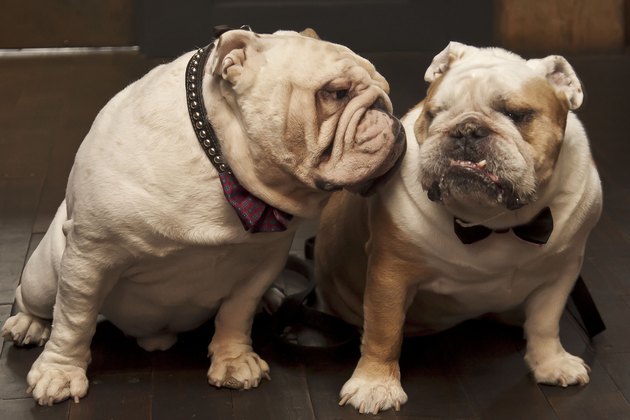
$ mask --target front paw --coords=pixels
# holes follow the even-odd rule
[[[248,389],[257,387],[263,378],[270,380],[268,364],[255,353],[251,351],[246,351],[237,356],[232,357],[228,356],[223,356],[215,353],[212,357],[212,362],[208,374],[208,380],[210,384],[219,387],[224,387],[234,389]]]
[[[360,413],[374,414],[392,408],[399,411],[402,404],[406,402],[408,398],[401,385],[399,380],[391,377],[369,378],[355,375],[346,382],[342,388],[340,395],[341,399],[339,403],[340,406],[350,404],[359,410]]]
[[[33,344],[43,346],[50,336],[51,329],[51,325],[50,321],[42,319],[32,315],[21,312],[7,319],[1,331],[1,335],[5,340],[12,341],[18,346]]]
[[[76,366],[53,363],[40,362],[38,358],[33,365],[27,376],[28,387],[27,392],[32,395],[39,405],[51,405],[71,397],[77,402],[87,394],[88,386],[88,381],[86,376],[85,369]]]
[[[525,359],[532,371],[537,382],[552,385],[558,385],[564,387],[577,384],[584,385],[589,382],[589,377],[590,367],[580,358],[572,355],[566,352],[564,352],[556,356],[550,357],[540,361],[534,361],[526,355]]]

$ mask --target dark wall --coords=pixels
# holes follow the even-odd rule
[[[279,0],[272,1],[216,0],[191,0],[183,2],[164,0],[135,0],[137,40],[142,52],[149,56],[165,57],[177,55],[198,46],[202,46],[210,42],[213,26],[224,24],[237,27],[248,23],[255,31],[266,33],[281,29],[301,30],[307,27],[313,27],[323,39],[346,45],[358,52],[404,51],[423,52],[435,52],[441,50],[450,39],[482,46],[493,44],[494,23],[493,0]]]
[[[135,44],[134,33],[133,0],[14,0],[0,2],[0,48],[70,47],[126,46]]]

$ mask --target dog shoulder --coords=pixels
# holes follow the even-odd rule
[[[404,214],[410,214],[402,209],[402,213],[396,209],[396,200],[378,196],[371,199],[369,211],[369,226],[370,238],[367,246],[367,250],[370,256],[370,269],[381,269],[399,280],[407,279],[409,283],[415,282],[420,277],[425,276],[430,269],[424,260],[422,249],[417,246],[415,238],[418,234],[423,235],[411,226],[406,225]]]

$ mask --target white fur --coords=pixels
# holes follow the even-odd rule
[[[148,350],[163,350],[175,343],[178,332],[193,329],[215,315],[215,333],[208,350],[213,359],[207,377],[212,385],[246,389],[257,386],[262,378],[268,377],[269,366],[252,351],[250,333],[252,320],[261,296],[283,268],[299,220],[316,215],[329,194],[314,187],[315,181],[297,170],[294,153],[316,166],[318,150],[311,150],[305,137],[289,138],[284,131],[289,118],[317,131],[317,117],[308,109],[294,115],[287,110],[292,100],[315,98],[323,77],[348,78],[363,86],[370,86],[370,94],[353,93],[365,107],[380,97],[388,104],[385,81],[369,63],[344,47],[299,36],[292,32],[260,36],[243,31],[232,31],[210,57],[202,88],[210,119],[222,143],[224,154],[241,184],[260,199],[295,216],[284,233],[247,233],[224,195],[218,175],[201,148],[189,120],[184,82],[185,68],[193,52],[156,68],[115,96],[101,111],[79,149],[69,178],[66,198],[58,209],[51,226],[25,268],[16,299],[19,312],[5,323],[2,334],[18,344],[43,343],[48,337],[51,317],[54,321],[50,339],[28,375],[29,390],[40,404],[50,404],[71,397],[77,400],[86,394],[88,385],[85,372],[90,359],[90,345],[99,312]],[[390,159],[394,146],[383,144],[382,157],[362,152],[359,145],[352,158],[378,166]],[[362,124],[364,132],[371,125],[360,121],[365,110],[353,109],[354,118],[343,123],[343,130],[357,131],[353,125]],[[228,57],[223,61],[225,69],[212,77],[209,67],[218,53]],[[339,124],[344,108],[340,102],[329,119]],[[352,176],[352,182],[368,181],[350,173],[335,179]],[[292,89],[277,90],[282,83]],[[293,142],[289,152],[283,142]],[[248,48],[247,60],[241,49]],[[390,130],[390,122],[380,128]]]
[[[399,412],[401,405],[405,404],[408,398],[401,385],[399,379],[385,376],[379,377],[369,377],[358,374],[353,376],[345,383],[340,392],[341,399],[339,405],[350,404],[359,410],[360,414],[378,414],[379,411],[384,411],[392,408]]]
[[[526,313],[525,332],[527,340],[526,361],[538,382],[561,385],[584,384],[588,382],[588,368],[582,360],[567,353],[559,342],[559,322],[566,300],[581,269],[587,236],[599,217],[602,201],[600,181],[590,154],[587,137],[581,124],[573,114],[569,115],[564,143],[551,182],[544,190],[536,203],[494,219],[489,223],[501,226],[517,225],[526,222],[544,207],[549,206],[553,209],[554,231],[548,243],[541,247],[522,241],[510,233],[493,235],[477,243],[464,246],[453,233],[453,215],[441,205],[430,201],[420,187],[418,180],[418,161],[419,147],[413,136],[413,125],[420,112],[418,108],[403,118],[408,137],[408,149],[401,173],[382,194],[397,226],[407,232],[413,232],[410,239],[425,252],[423,259],[433,268],[436,275],[417,285],[417,294],[407,314],[407,331],[412,334],[445,329],[458,323],[490,312],[499,313],[512,310],[524,304]]]
[[[448,204],[431,202],[421,185],[421,168],[431,163],[422,160],[422,147],[431,147],[428,141],[419,144],[413,127],[423,111],[419,105],[402,119],[408,138],[407,152],[399,174],[373,200],[384,204],[394,223],[416,249],[423,250],[417,258],[431,268],[415,279],[405,279],[401,284],[409,294],[382,307],[410,304],[404,319],[406,333],[424,334],[449,328],[463,321],[491,313],[502,314],[523,308],[526,316],[524,327],[527,343],[525,359],[536,381],[563,386],[588,383],[588,369],[583,360],[566,352],[559,341],[559,321],[568,296],[581,269],[587,237],[599,218],[602,204],[602,192],[599,177],[591,156],[588,140],[583,127],[575,115],[569,112],[561,151],[549,182],[537,191],[537,200],[517,210],[509,211],[503,208],[479,209],[469,203],[458,203],[456,210]],[[439,84],[431,102],[449,97],[455,109],[434,118],[433,125],[456,120],[467,109],[478,109],[489,104],[497,88],[516,93],[525,80],[546,75],[539,67],[501,50],[481,50],[455,43],[436,57],[426,76],[431,82],[447,71],[455,72]],[[539,246],[523,241],[511,233],[493,233],[487,238],[469,245],[462,244],[453,231],[453,215],[496,229],[525,224],[547,206],[551,208],[554,221],[553,233],[545,245]],[[395,382],[396,378],[383,373],[366,381],[371,372],[384,372],[364,363],[364,354],[353,375],[341,390],[342,400],[367,413],[383,401],[390,401],[374,391],[376,384]],[[576,89],[580,86],[567,82],[561,86]],[[387,365],[392,361],[378,359],[378,366]],[[396,346],[384,354],[399,354]],[[339,294],[350,289],[340,283]],[[515,148],[507,156],[519,158]],[[372,289],[370,296],[379,296],[378,291]],[[374,350],[369,360],[375,365]],[[373,310],[371,320],[378,315]],[[364,311],[371,310],[364,303]]]
[[[417,305],[419,315],[422,310],[422,320],[417,322],[425,327],[439,330],[488,312],[503,312],[514,308],[531,296],[534,291],[548,284],[563,283],[567,295],[579,272],[587,236],[599,216],[601,205],[601,190],[599,178],[591,159],[587,138],[581,125],[574,115],[570,113],[565,140],[552,180],[536,203],[493,219],[491,223],[498,226],[512,226],[525,223],[545,206],[553,208],[554,231],[547,245],[539,246],[522,241],[510,233],[493,235],[475,244],[464,246],[453,233],[453,215],[444,206],[430,201],[418,183],[418,164],[419,146],[413,135],[413,124],[420,112],[419,107],[403,118],[408,137],[408,149],[401,171],[401,176],[393,180],[389,188],[381,191],[396,223],[402,230],[414,233],[408,237],[425,251],[427,263],[439,274],[426,283],[418,284],[418,294],[407,319],[413,324],[415,318],[413,308]]]

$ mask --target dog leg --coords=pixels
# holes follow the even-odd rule
[[[291,243],[290,239],[288,243],[273,247],[273,254],[263,259],[264,263],[258,267],[258,271],[255,277],[243,284],[222,302],[215,319],[215,332],[207,351],[213,360],[208,372],[208,381],[211,385],[236,389],[248,389],[257,387],[263,378],[270,379],[268,364],[253,351],[250,334],[254,316],[259,303],[264,293],[273,282],[282,269],[287,255]]]
[[[356,408],[362,413],[369,413],[376,414],[380,411],[392,408],[399,410],[401,405],[407,401],[407,396],[400,383],[400,370],[398,362],[403,335],[402,330],[405,316],[406,298],[405,294],[392,289],[377,278],[370,278],[367,283],[364,299],[364,329],[362,338],[361,357],[350,379],[345,383],[340,392],[340,405],[350,404]]]
[[[564,272],[558,282],[550,285],[544,285],[530,296],[526,302],[526,321],[524,326],[527,345],[525,360],[532,371],[537,382],[554,385],[566,386],[576,384],[583,385],[589,382],[589,373],[590,369],[582,359],[567,353],[559,341],[559,321],[564,310],[567,298],[578,275],[581,264],[580,262]]]
[[[208,349],[209,355],[212,359],[211,365],[208,372],[208,380],[211,385],[236,389],[248,389],[257,387],[263,377],[269,379],[269,365],[253,351],[250,337],[252,321],[260,298],[266,289],[258,287],[258,291],[251,290],[243,291],[232,296],[223,302],[215,318],[215,332]]]
[[[51,405],[71,397],[76,401],[87,394],[88,386],[86,369],[90,359],[90,343],[96,327],[97,314],[104,297],[118,277],[111,262],[124,260],[117,253],[122,248],[108,248],[107,243],[116,244],[116,241],[103,241],[99,239],[94,243],[87,239],[81,237],[73,229],[72,221],[68,221],[64,227],[67,234],[67,244],[61,260],[58,292],[53,314],[54,324],[49,341],[27,375],[28,391],[40,405]]]
[[[369,259],[367,279],[364,297],[364,329],[362,337],[361,357],[350,379],[345,383],[340,392],[340,405],[350,404],[358,409],[360,413],[375,413],[392,408],[398,411],[407,400],[407,396],[400,383],[400,370],[398,361],[403,338],[403,329],[406,311],[410,303],[409,285],[414,280],[410,277],[418,273],[417,271],[404,269],[409,267],[389,251],[373,244]]]
[[[6,321],[1,332],[2,336],[8,341],[12,341],[17,345],[24,345],[33,344],[42,346],[50,335],[51,323],[58,285],[58,269],[66,242],[65,236],[62,230],[63,224],[67,219],[65,199],[59,207],[49,228],[26,265],[22,274],[21,283],[16,290],[16,305],[17,313]]]

